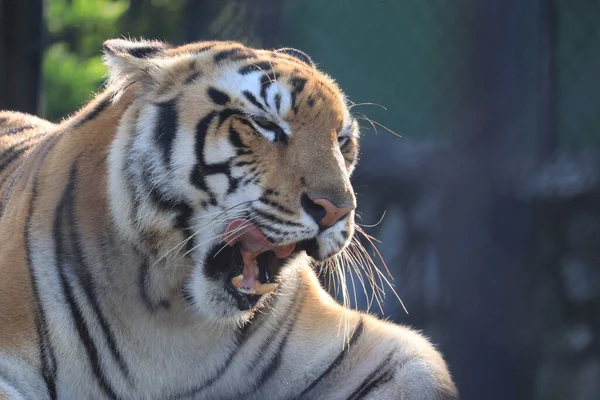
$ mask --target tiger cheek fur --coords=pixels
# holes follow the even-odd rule
[[[0,111],[0,275],[0,398],[311,398],[357,398],[456,399],[456,390],[443,359],[427,340],[411,330],[342,308],[322,290],[308,258],[323,260],[342,252],[353,236],[356,201],[350,181],[358,153],[358,125],[349,112],[343,92],[301,52],[295,49],[265,50],[251,49],[234,42],[204,42],[175,47],[156,41],[129,41],[117,39],[105,42],[105,61],[109,68],[109,87],[73,117],[57,125],[23,114]],[[338,333],[340,320],[346,322],[343,334]]]

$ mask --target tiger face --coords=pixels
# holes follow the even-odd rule
[[[109,181],[111,208],[116,225],[155,261],[154,268],[179,269],[184,276],[180,288],[197,312],[212,318],[239,320],[266,301],[276,289],[285,268],[304,253],[317,260],[324,260],[342,251],[353,236],[356,201],[350,179],[358,153],[358,125],[349,112],[344,94],[329,77],[319,71],[305,53],[292,49],[271,51],[250,49],[234,42],[206,42],[174,48],[159,42],[136,42],[112,40],[105,43],[105,58],[110,70],[110,80],[118,86],[134,85],[141,93],[123,117],[110,154],[111,168]]]

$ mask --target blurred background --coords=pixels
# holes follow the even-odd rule
[[[378,246],[393,276],[393,284],[410,313],[406,314],[397,298],[389,292],[382,307],[372,306],[370,311],[421,330],[443,351],[464,399],[600,399],[600,1],[594,0],[371,0],[0,0],[0,108],[36,113],[56,122],[81,106],[100,88],[106,73],[99,57],[103,40],[118,36],[159,38],[175,44],[208,39],[229,39],[264,48],[295,47],[307,52],[323,70],[332,75],[355,103],[377,103],[353,107],[352,111],[363,118],[362,157],[354,178],[362,221],[366,231],[382,241]],[[368,303],[359,287],[352,303],[363,310]],[[384,126],[402,136],[393,136]]]

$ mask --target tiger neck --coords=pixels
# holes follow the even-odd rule
[[[35,199],[37,209],[40,204],[58,204],[49,226],[55,226],[54,239],[63,250],[65,262],[74,274],[82,274],[96,282],[111,282],[98,286],[98,296],[115,305],[114,309],[120,309],[122,313],[132,315],[139,311],[140,304],[153,314],[165,309],[186,308],[178,291],[182,276],[175,276],[169,265],[158,263],[142,248],[142,244],[125,236],[117,225],[119,216],[112,213],[110,193],[111,166],[121,170],[121,165],[112,165],[111,154],[116,142],[122,135],[122,127],[132,120],[129,114],[135,114],[138,89],[135,84],[128,87],[115,100],[115,91],[110,89],[100,94],[78,113],[57,127],[51,149],[44,159],[35,182],[35,191],[40,195]],[[127,209],[130,204],[118,204],[123,209]],[[130,192],[124,191],[121,195],[128,196]]]
[[[112,144],[115,139],[119,122],[136,97],[136,87],[132,85],[119,92],[110,88],[98,95],[80,111],[57,127],[53,138],[54,142],[49,144],[50,150],[42,160],[43,164],[39,174],[38,184],[56,188],[50,196],[57,197],[59,176],[66,178],[61,182],[66,182],[65,193],[71,191],[76,204],[77,218],[82,222],[81,227],[92,227],[102,232],[112,229],[112,222],[109,216],[107,191],[109,166],[108,157]]]

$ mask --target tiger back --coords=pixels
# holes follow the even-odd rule
[[[29,115],[7,112],[0,114],[0,398],[219,399],[382,399],[455,399],[457,392],[442,357],[426,339],[415,331],[342,307],[322,289],[311,264],[336,258],[349,248],[354,232],[355,197],[350,180],[358,155],[358,124],[348,110],[346,97],[333,80],[318,69],[307,55],[295,49],[255,50],[234,42],[201,42],[178,47],[155,41],[129,41],[117,39],[105,42],[105,62],[110,70],[107,88],[81,110],[58,126]]]

